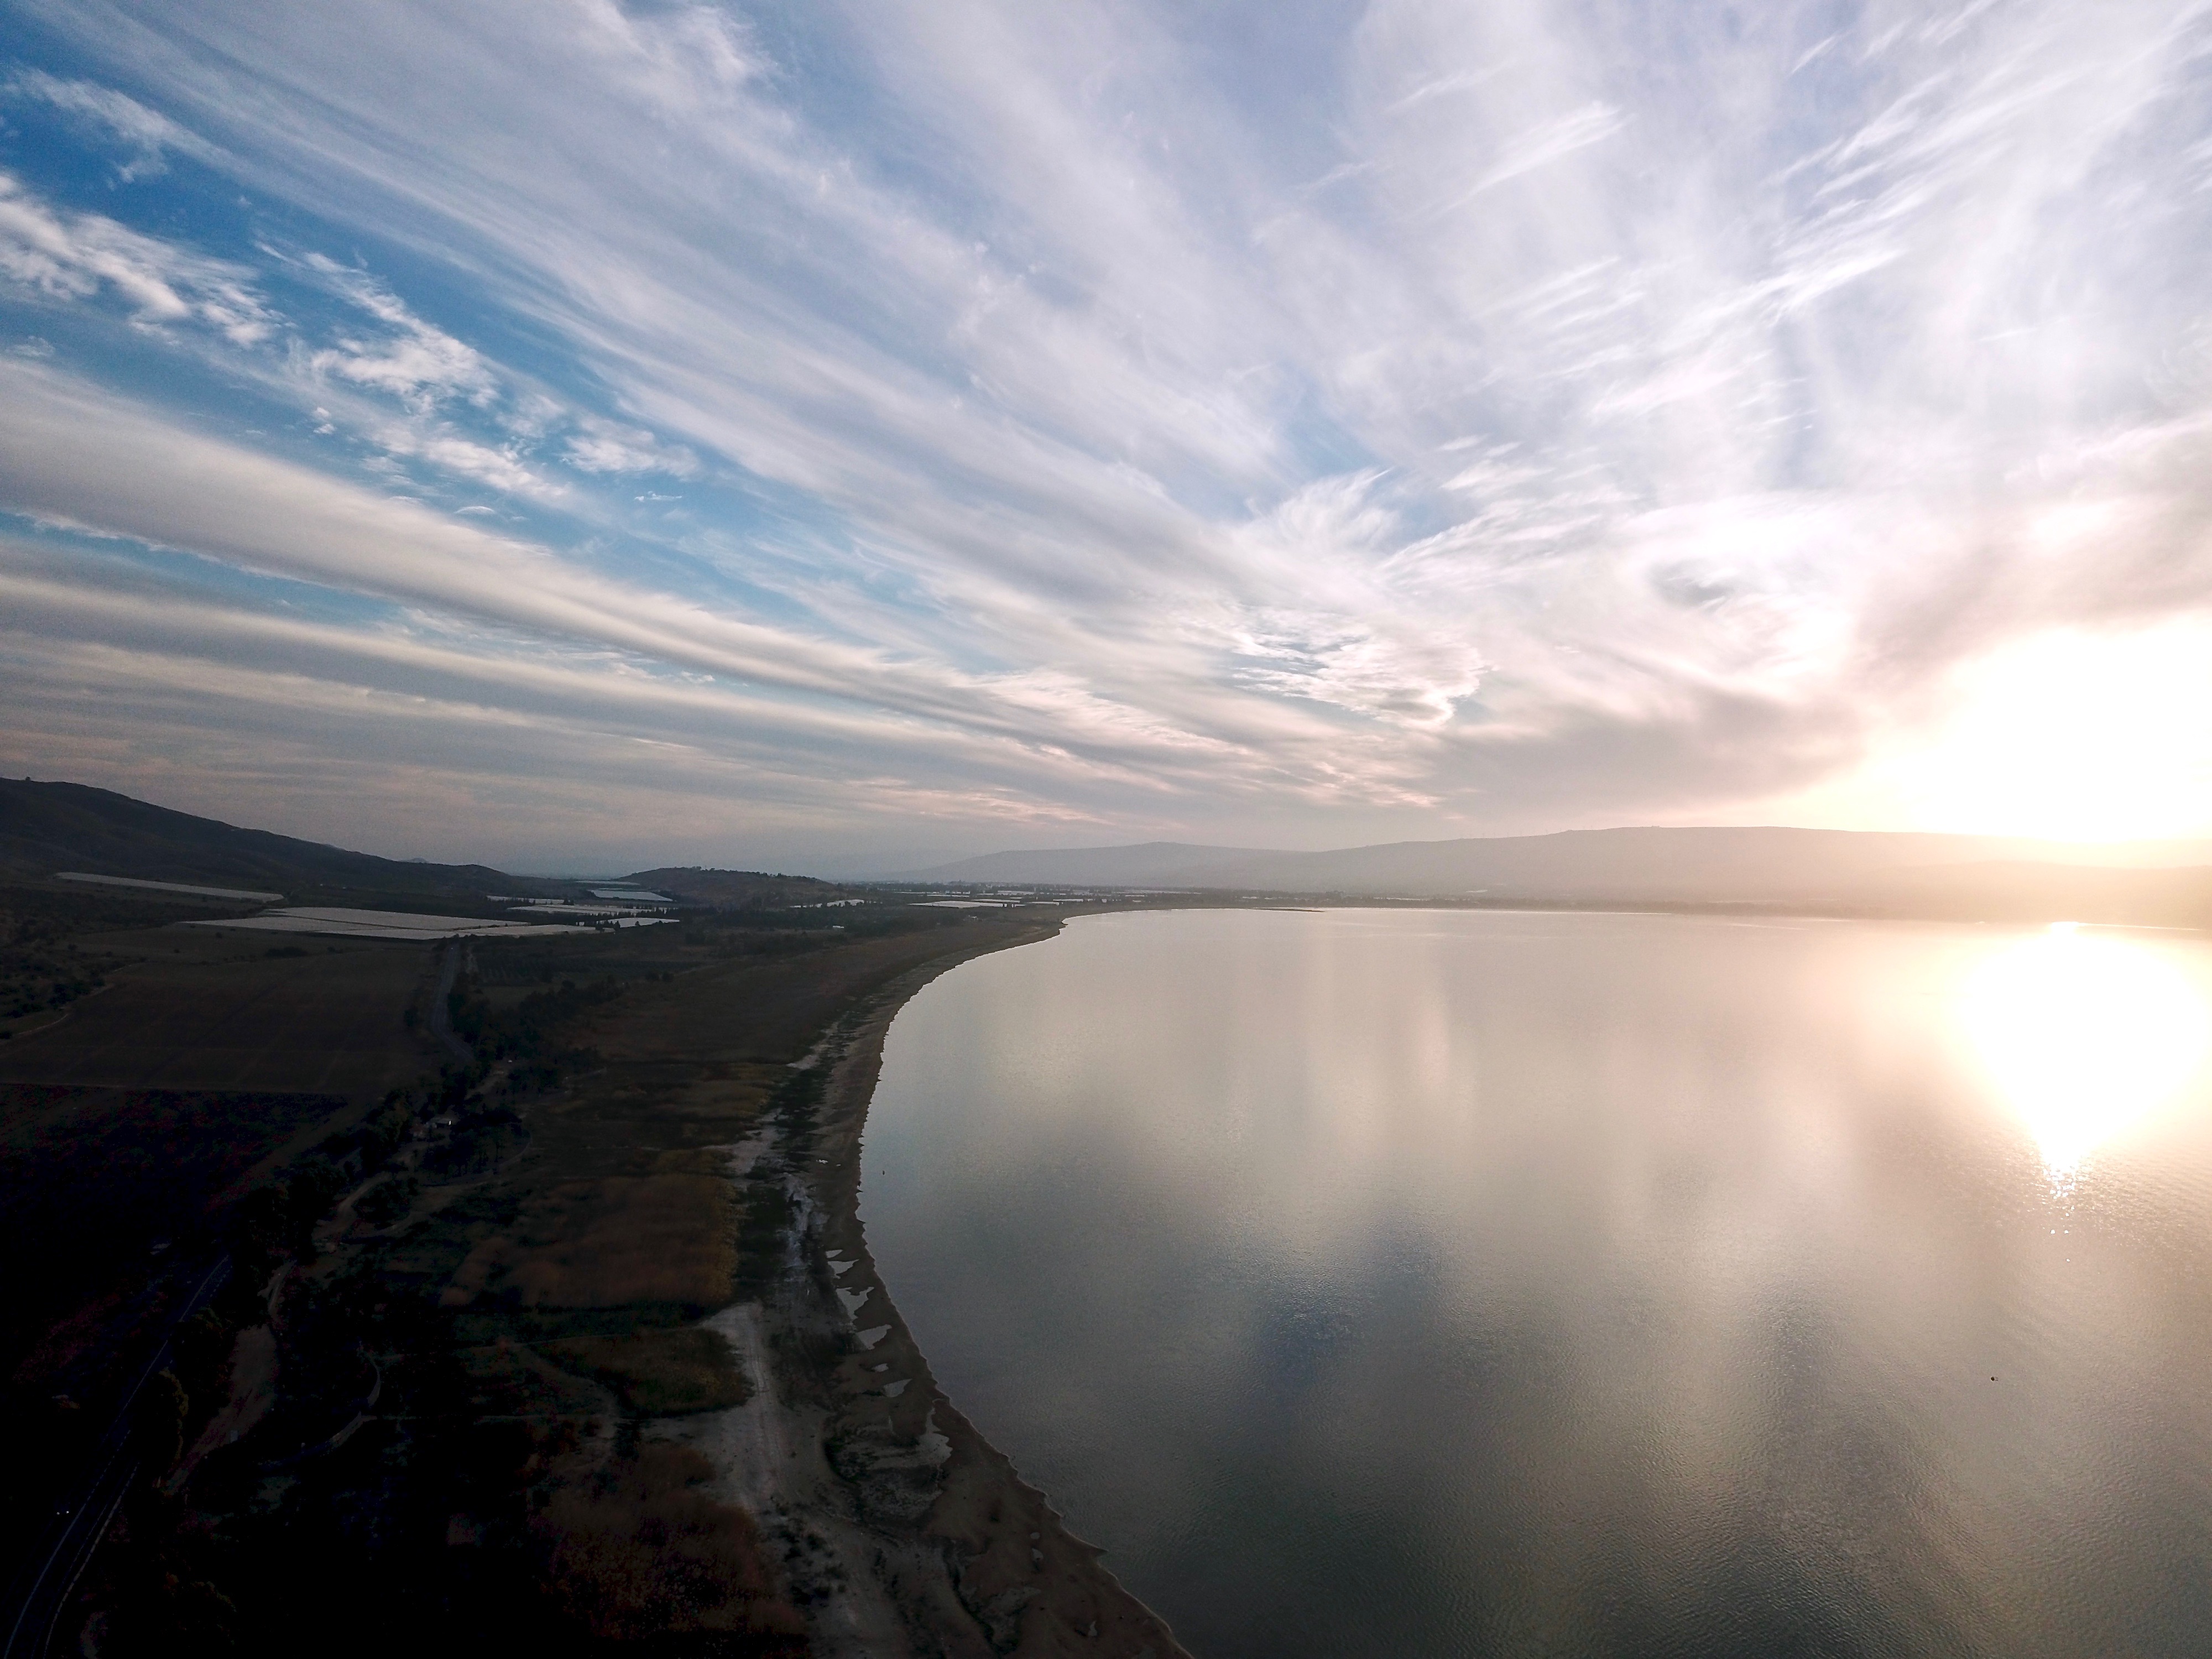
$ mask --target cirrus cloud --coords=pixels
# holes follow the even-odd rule
[[[2212,607],[2203,452],[2212,422],[2212,323],[2197,274],[2211,228],[2203,7],[2150,4],[1719,9],[1384,1],[1341,14],[1125,3],[628,7],[601,0],[448,8],[368,0],[337,31],[313,10],[85,0],[33,9],[102,75],[22,65],[15,102],[223,176],[263,218],[91,212],[58,173],[0,195],[0,259],[27,313],[87,314],[72,350],[14,380],[5,502],[59,537],[119,538],[179,581],[283,583],[392,606],[491,657],[528,637],[656,682],[690,675],[858,722],[871,758],[848,769],[712,734],[637,753],[724,780],[749,766],[824,834],[883,848],[914,830],[881,801],[932,801],[939,845],[994,840],[988,820],[1301,843],[1660,817],[1756,816],[1810,789],[1846,820],[1854,770],[1946,713],[1964,665],[2060,626],[2125,632]]]

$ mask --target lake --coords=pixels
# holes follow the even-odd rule
[[[949,1395],[1203,1659],[1290,1656],[2202,1655],[2212,1647],[2212,948],[2195,935],[1620,915],[1336,910],[1131,913],[1076,920],[1054,940],[977,959],[930,983],[896,1018],[866,1133],[862,1212],[883,1278]]]

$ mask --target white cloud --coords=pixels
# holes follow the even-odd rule
[[[218,154],[195,134],[118,90],[86,81],[61,78],[37,70],[21,70],[5,82],[5,91],[15,97],[38,100],[88,123],[119,140],[134,152],[132,159],[118,169],[125,183],[156,177],[167,170],[166,152],[174,150],[213,163],[222,161]]]
[[[1221,741],[1199,738],[1065,677],[979,673],[900,659],[599,575],[539,546],[494,535],[405,500],[386,497],[157,421],[47,370],[0,366],[0,504],[26,514],[203,555],[235,566],[427,607],[430,612],[631,654],[644,661],[865,707],[1018,744],[1046,744],[1090,769],[1132,780],[1144,764],[1180,767],[1235,756]]]
[[[511,448],[494,447],[449,431],[386,422],[373,428],[372,441],[390,456],[422,460],[445,472],[509,493],[554,502],[563,499],[568,492],[560,483],[545,478],[525,464]]]
[[[315,371],[395,395],[414,410],[428,410],[445,398],[458,396],[477,404],[489,403],[498,392],[498,380],[491,367],[476,349],[416,315],[390,289],[362,271],[343,266],[323,255],[309,254],[303,264],[386,329],[381,335],[341,335],[334,345],[313,351],[308,359]]]
[[[661,473],[680,477],[695,477],[699,470],[696,458],[684,447],[662,445],[651,432],[585,415],[578,419],[581,429],[567,438],[563,455],[569,465],[589,473]]]
[[[121,299],[139,319],[152,325],[201,323],[240,345],[257,343],[273,333],[277,320],[253,285],[252,272],[234,264],[199,256],[137,233],[104,216],[64,212],[52,208],[12,176],[0,172],[0,276],[55,298],[79,300],[109,292]]]
[[[1474,190],[1460,200],[1462,206],[1484,192],[1543,167],[1589,145],[1600,143],[1622,131],[1627,119],[1621,110],[1603,103],[1592,103],[1547,121],[1532,131],[1514,138],[1499,159],[1481,174]]]
[[[750,504],[675,550],[599,535],[586,552],[421,541],[335,493],[255,472],[264,523],[250,536],[201,509],[45,474],[41,511],[456,611],[1076,757],[1088,782],[1054,775],[1071,811],[1171,794],[1193,822],[1360,824],[1413,833],[1663,812],[1671,803],[1752,800],[1838,764],[1952,665],[2071,612],[2156,613],[2208,593],[2201,418],[2212,413],[2212,324],[2197,275],[2212,227],[2203,106],[2191,94],[2203,9],[2030,0],[1972,19],[1877,8],[1848,27],[1792,5],[1682,18],[1648,40],[1610,14],[1532,0],[1468,8],[1378,0],[1339,32],[1283,24],[1302,104],[1194,46],[1190,15],[1138,6],[835,3],[785,21],[799,41],[781,61],[724,12],[573,1],[452,9],[369,0],[343,33],[229,0],[158,15],[87,2],[69,27],[196,130],[217,134],[252,186],[431,264],[552,364],[495,363],[352,265],[313,267],[364,319],[306,359],[345,424],[401,459],[581,513],[600,475],[727,479]],[[604,574],[687,560],[781,605],[744,616]],[[276,503],[297,497],[329,559],[279,545]],[[81,294],[89,267],[45,254],[17,280]],[[245,489],[252,457],[207,458]]]

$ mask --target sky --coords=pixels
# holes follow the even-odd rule
[[[2212,7],[2166,0],[1702,3],[1255,0],[733,3],[543,0],[0,3],[0,771],[94,783],[186,810],[382,853],[560,870],[691,862],[865,874],[996,848],[1171,839],[1294,848],[1629,823],[1778,823],[2104,838],[2212,835]]]

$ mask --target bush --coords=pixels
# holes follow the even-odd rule
[[[410,1211],[421,1190],[418,1178],[411,1175],[383,1181],[366,1193],[356,1206],[356,1213],[374,1226],[386,1226]]]

